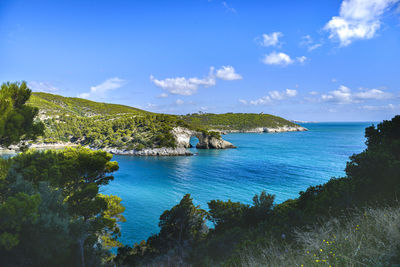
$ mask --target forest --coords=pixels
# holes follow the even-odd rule
[[[82,147],[43,151],[25,150],[13,157],[0,159],[0,266],[274,266],[278,265],[291,266],[389,266],[400,262],[400,213],[398,199],[400,191],[400,115],[365,129],[367,147],[362,153],[352,155],[347,164],[344,177],[333,178],[324,184],[310,187],[296,198],[277,204],[273,201],[275,197],[264,191],[254,196],[252,205],[231,201],[209,200],[207,210],[193,204],[193,199],[187,193],[177,205],[161,213],[159,222],[160,232],[137,244],[131,246],[119,243],[120,223],[124,221],[122,201],[118,196],[101,194],[101,189],[114,179],[113,173],[118,170],[118,163],[112,160],[112,155],[100,150],[92,150]],[[21,140],[33,140],[43,135],[48,126],[36,118],[40,115],[39,108],[26,104],[32,93],[25,83],[2,83],[0,93],[0,146],[21,145]],[[215,227],[209,228],[206,222],[211,222]]]

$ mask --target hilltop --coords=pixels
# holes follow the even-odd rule
[[[33,93],[28,103],[31,106],[39,108],[39,118],[46,126],[44,136],[38,141],[45,144],[63,143],[84,145],[98,149],[104,149],[113,153],[130,154],[135,154],[146,149],[153,149],[149,151],[145,151],[145,155],[164,155],[188,154],[184,148],[190,147],[190,137],[195,136],[199,139],[198,148],[230,148],[235,146],[222,139],[220,133],[231,132],[268,132],[301,131],[306,129],[283,118],[267,114],[254,114],[238,113],[212,114],[206,113],[182,115],[174,115],[154,113],[128,106],[115,104],[101,103],[74,97],[67,97],[46,93]],[[169,148],[174,150],[164,150]]]
[[[201,113],[199,114],[189,114],[184,116],[180,116],[181,119],[192,125],[205,128],[211,130],[216,130],[226,132],[268,132],[291,131],[302,131],[306,129],[297,125],[297,124],[280,117],[268,114],[242,113],[231,113],[219,114]]]
[[[28,102],[29,105],[34,106],[39,108],[41,113],[44,114],[55,115],[66,114],[78,116],[110,115],[126,114],[141,115],[146,115],[155,114],[150,112],[128,106],[116,104],[102,103],[92,101],[85,99],[73,97],[65,97],[48,93],[38,92],[32,94]]]

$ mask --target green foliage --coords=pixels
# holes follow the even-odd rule
[[[127,106],[115,104],[100,103],[84,99],[71,97],[66,97],[45,93],[33,93],[28,103],[32,106],[39,108],[44,111],[50,115],[61,115],[80,116],[111,115],[127,114],[138,115],[143,115],[152,114],[152,113],[142,110]]]
[[[194,128],[226,130],[248,130],[253,129],[259,127],[268,127],[272,128],[284,126],[299,126],[295,124],[280,117],[267,114],[241,113],[228,113],[222,114],[202,113],[200,114],[190,114],[179,117],[182,119]]]
[[[117,239],[120,235],[119,223],[126,220],[121,214],[125,209],[121,204],[121,199],[115,196],[108,196],[99,194],[99,189],[113,179],[112,173],[118,169],[118,163],[110,161],[113,156],[102,151],[93,151],[89,149],[79,147],[55,151],[27,151],[3,162],[8,163],[2,165],[8,168],[4,179],[0,179],[0,227],[2,234],[0,238],[0,242],[3,246],[0,250],[0,261],[7,259],[8,266],[101,266],[106,261],[111,260],[110,248],[121,246]]]
[[[76,144],[85,145],[95,148],[106,148],[133,149],[140,150],[144,148],[171,147],[176,147],[175,139],[171,132],[172,128],[176,126],[188,126],[185,122],[172,115],[157,114],[126,106],[113,104],[99,103],[83,99],[75,98],[70,98],[44,93],[34,93],[29,103],[32,106],[41,110],[41,118],[46,127],[43,138],[40,140],[45,143],[66,142],[71,142]]]
[[[161,215],[159,224],[160,230],[159,236],[168,247],[183,246],[184,242],[194,242],[200,239],[206,228],[205,221],[206,212],[193,204],[192,199],[188,193],[182,199],[178,205],[174,206],[171,210],[167,210]]]
[[[223,231],[233,227],[242,225],[244,216],[249,208],[249,205],[246,205],[239,202],[233,202],[229,200],[225,202],[220,200],[213,200],[208,203],[209,211],[209,218],[215,225],[216,231]]]
[[[27,106],[26,103],[30,97],[31,91],[27,86],[26,82],[18,83],[19,82],[11,83],[8,82],[1,85],[0,94],[0,146],[3,146],[7,147],[13,144],[17,144],[22,140],[33,139],[42,134],[44,128],[42,122],[35,122],[34,119],[38,113],[38,109],[33,107]]]
[[[346,174],[352,180],[354,185],[358,189],[355,193],[355,197],[359,202],[370,201],[368,202],[383,200],[388,201],[392,201],[399,196],[400,190],[400,116],[395,116],[391,121],[384,121],[376,127],[372,126],[366,129],[367,149],[361,153],[352,156],[346,167]]]
[[[163,259],[156,259],[157,256],[168,252],[181,260],[187,256],[185,252],[189,251],[195,243],[200,241],[204,236],[208,229],[205,224],[206,212],[193,204],[192,199],[189,194],[186,194],[179,203],[171,209],[166,211],[161,215],[159,224],[160,228],[160,233],[152,236],[146,242],[144,241],[131,247],[126,246],[118,249],[118,255],[115,262],[121,265],[143,265],[147,264],[158,265],[162,265]]]
[[[0,207],[0,247],[4,249],[9,250],[18,245],[19,241],[20,233],[23,227],[26,223],[33,222],[38,219],[38,213],[37,209],[41,199],[39,195],[29,195],[22,192],[18,192],[17,194],[7,197]]]

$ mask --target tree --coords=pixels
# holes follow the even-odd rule
[[[22,140],[35,139],[38,135],[42,135],[44,130],[44,125],[40,122],[35,122],[34,119],[38,113],[38,109],[33,107],[27,106],[26,103],[30,97],[31,91],[27,86],[26,82],[17,83],[19,82],[12,83],[8,82],[1,85],[0,94],[0,146],[8,147],[13,144],[17,144]]]
[[[400,116],[398,115],[391,120],[380,123],[376,126],[371,126],[366,129],[365,133],[367,148],[361,153],[351,156],[346,168],[346,174],[352,181],[353,186],[357,189],[354,196],[358,203],[379,201],[386,200],[389,204],[397,200],[400,194]]]
[[[118,248],[118,254],[115,262],[123,266],[141,266],[145,265],[158,266],[164,266],[164,261],[170,261],[161,258],[167,252],[182,261],[184,257],[184,253],[190,251],[197,242],[204,238],[208,230],[206,224],[206,216],[207,212],[194,205],[190,194],[186,194],[178,204],[169,210],[164,211],[160,218],[159,225],[161,229],[159,233],[148,238],[146,242],[142,241],[140,244],[136,244],[132,247],[126,246]],[[158,260],[157,256],[162,256]]]
[[[243,204],[239,202],[233,202],[230,200],[226,201],[216,200],[212,200],[208,202],[209,212],[209,219],[214,223],[215,227],[215,231],[223,231],[227,229],[242,225],[244,221],[244,216],[249,209],[249,205]]]
[[[9,170],[3,182],[7,186],[1,187],[5,190],[0,193],[1,196],[13,196],[16,192],[25,193],[26,186],[15,187],[21,180],[33,188],[28,194],[37,194],[46,202],[52,195],[41,189],[44,182],[50,191],[59,193],[60,198],[53,198],[54,207],[41,205],[39,211],[34,213],[41,218],[55,218],[52,223],[26,223],[16,230],[25,229],[25,233],[18,236],[34,236],[39,230],[44,233],[55,233],[38,237],[51,243],[58,238],[58,232],[70,237],[68,247],[65,251],[74,259],[78,258],[81,266],[100,264],[98,260],[100,253],[103,258],[110,258],[109,248],[121,245],[117,240],[120,235],[118,223],[125,220],[121,213],[125,211],[120,198],[113,196],[107,196],[99,194],[100,187],[109,183],[113,178],[112,173],[118,169],[118,163],[111,161],[112,155],[102,151],[95,151],[81,147],[55,151],[53,150],[41,151],[31,150],[20,154],[10,159]],[[26,250],[30,247],[29,243],[21,243],[20,247],[14,248]],[[61,258],[57,256],[57,250],[48,249],[52,254],[50,259]],[[64,232],[52,230],[58,228],[57,224],[67,226]],[[6,208],[7,201],[0,203],[0,207]],[[20,216],[10,216],[10,218],[20,219]],[[33,259],[35,254],[30,254],[28,258]],[[67,215],[68,221],[63,220]],[[9,226],[9,221],[4,223]],[[71,265],[77,265],[76,261]],[[36,251],[39,256],[40,251]],[[44,259],[47,257],[38,257]]]
[[[161,229],[159,235],[160,238],[164,240],[166,245],[170,247],[178,246],[182,248],[185,242],[191,243],[199,239],[206,230],[207,229],[205,223],[206,212],[193,204],[193,200],[190,196],[190,194],[186,194],[182,199],[179,204],[175,206],[170,210],[164,211],[160,218],[159,225]]]

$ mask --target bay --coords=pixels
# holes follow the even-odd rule
[[[112,159],[118,161],[120,168],[115,174],[115,179],[102,189],[102,193],[117,195],[123,199],[122,203],[126,208],[125,215],[127,222],[121,224],[122,233],[121,241],[126,244],[132,244],[140,241],[159,231],[158,220],[163,211],[176,205],[186,193],[190,193],[196,204],[207,210],[207,202],[213,199],[239,201],[245,203],[251,203],[252,197],[263,190],[276,195],[276,204],[298,196],[299,191],[305,190],[308,186],[324,183],[332,177],[340,177],[345,175],[344,170],[349,157],[353,154],[361,152],[365,147],[364,129],[372,122],[353,122],[351,123],[311,123],[301,124],[310,131],[302,132],[274,133],[238,133],[225,135],[222,137],[236,145],[238,149],[216,150],[204,150],[190,149],[197,155],[185,157],[137,157],[116,155]],[[193,146],[197,140],[191,139]]]

